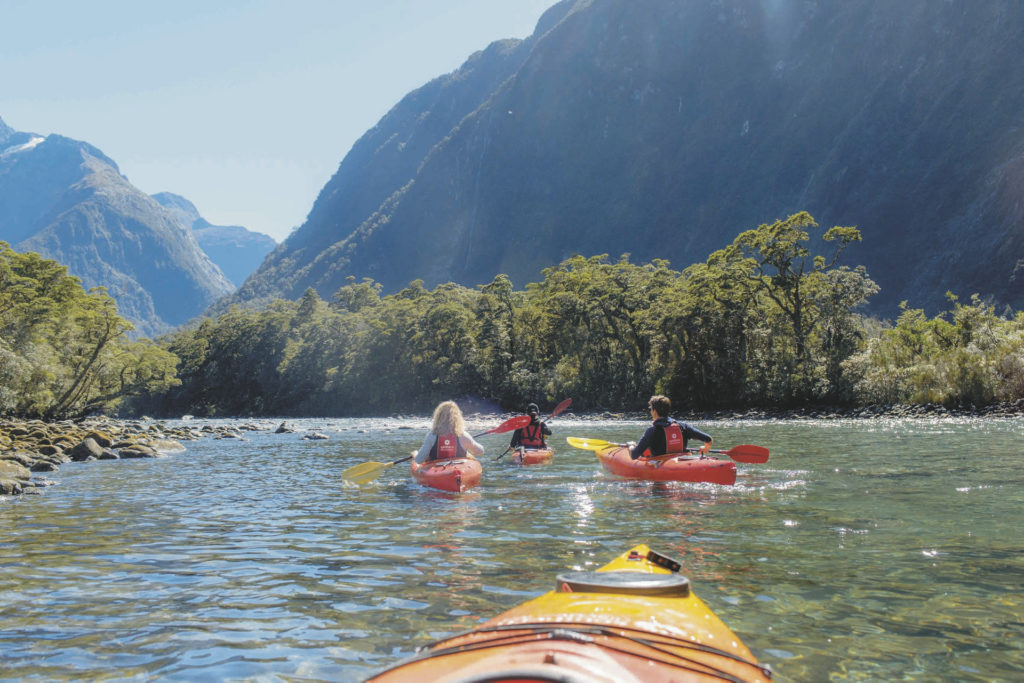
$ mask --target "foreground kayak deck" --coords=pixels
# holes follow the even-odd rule
[[[703,457],[686,455],[632,460],[628,447],[612,447],[595,453],[603,466],[611,474],[627,478],[660,481],[704,482],[725,485],[732,485],[736,482],[737,470],[733,462],[712,457]]]
[[[541,448],[539,449],[529,449],[517,450],[513,452],[513,464],[522,465],[533,465],[550,463],[553,458],[553,450],[550,448]]]
[[[595,572],[566,572],[557,576],[555,589],[491,619],[471,631],[436,642],[414,656],[368,680],[373,681],[563,681],[571,683],[650,681],[770,681],[771,670],[760,665],[742,641],[691,591],[689,580],[678,574],[680,564],[640,544]]]
[[[422,485],[441,490],[453,492],[462,492],[479,485],[482,474],[482,466],[478,460],[471,458],[459,458],[430,461],[421,465],[414,460],[410,463],[410,471],[414,479]]]

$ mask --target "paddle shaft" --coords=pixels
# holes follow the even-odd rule
[[[388,463],[372,462],[362,463],[349,468],[342,472],[342,478],[346,481],[359,484],[368,483],[377,477],[385,470],[397,464],[411,460],[415,456],[415,452],[409,456]]]

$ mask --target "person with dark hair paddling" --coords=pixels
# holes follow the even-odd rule
[[[531,419],[530,423],[514,432],[510,443],[509,450],[513,450],[521,447],[527,449],[539,449],[546,448],[545,436],[553,434],[545,422],[539,420],[539,409],[536,403],[529,403],[526,411]]]
[[[687,441],[692,438],[702,440],[704,444],[699,451],[703,455],[707,453],[712,443],[712,437],[687,423],[674,420],[667,415],[671,409],[671,402],[667,397],[660,395],[650,397],[649,408],[653,422],[637,444],[629,443],[631,454],[633,460],[643,457],[655,457],[667,454],[681,454],[686,452]]]

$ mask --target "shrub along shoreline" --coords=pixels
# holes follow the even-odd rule
[[[296,300],[263,300],[259,308],[232,307],[216,316],[198,320],[157,341],[130,341],[131,327],[101,287],[86,293],[62,265],[0,244],[0,414],[53,421],[99,414],[218,417],[237,415],[292,417],[315,415],[334,417],[428,411],[445,398],[467,396],[495,411],[572,397],[575,410],[641,409],[653,393],[669,396],[678,412],[728,410],[732,406],[783,406],[803,416],[831,404],[839,415],[871,413],[876,405],[912,404],[931,414],[961,406],[997,406],[1024,398],[1024,314],[972,295],[967,303],[948,293],[951,308],[932,317],[903,303],[895,322],[858,314],[878,288],[862,267],[839,266],[840,254],[861,239],[856,227],[834,227],[811,239],[818,225],[806,211],[741,233],[733,243],[679,272],[660,258],[637,266],[626,253],[613,263],[606,255],[572,257],[541,272],[543,278],[516,291],[506,274],[475,288],[447,282],[428,290],[420,279],[385,297],[379,283],[351,278],[325,301],[311,288]]]

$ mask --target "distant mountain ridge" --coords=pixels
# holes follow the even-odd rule
[[[667,257],[679,269],[730,243],[740,231],[807,209],[822,225],[857,225],[865,241],[846,252],[850,263],[863,263],[882,288],[874,309],[892,316],[900,299],[918,306],[943,305],[945,290],[995,296],[1000,302],[1024,309],[1024,207],[1017,190],[1024,173],[1024,63],[1019,56],[1024,37],[1024,15],[1014,0],[778,0],[754,3],[747,0],[564,0],[547,12],[530,38],[498,42],[471,57],[461,68],[407,95],[353,146],[319,196],[308,218],[233,295],[231,301],[256,301],[275,296],[298,297],[307,286],[328,297],[350,276],[374,278],[392,292],[419,277],[429,286],[449,280],[473,286],[506,272],[518,286],[539,278],[540,270],[573,254],[630,253],[635,261]]]
[[[201,248],[220,269],[232,284],[237,287],[261,264],[267,255],[277,246],[277,242],[270,236],[252,231],[240,226],[220,226],[211,224],[201,216],[197,208],[188,199],[169,192],[163,192],[151,195],[159,204],[176,216],[181,224],[190,228]]]
[[[70,274],[81,279],[85,287],[104,286],[115,300],[121,315],[133,322],[139,334],[153,337],[189,320],[232,291],[232,285],[199,246],[195,237],[156,201],[130,184],[120,173],[116,163],[92,145],[55,134],[44,136],[14,131],[0,119],[0,238],[19,251],[33,251],[68,266]]]

